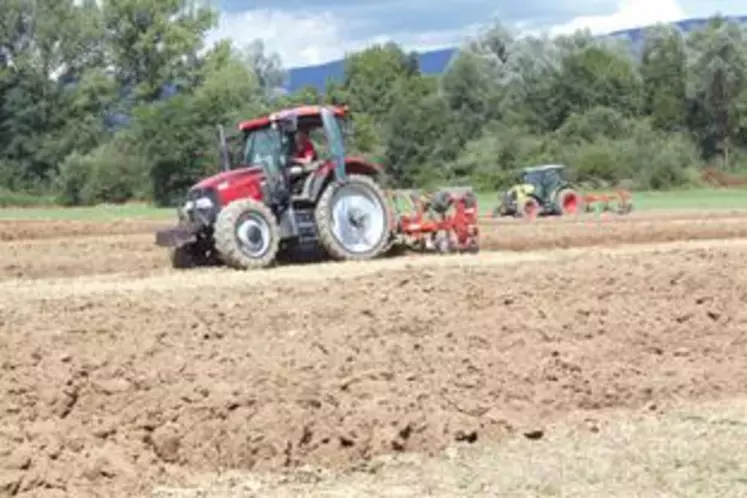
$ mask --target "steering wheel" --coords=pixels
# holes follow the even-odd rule
[[[319,168],[324,162],[322,159],[317,159],[307,163],[302,162],[296,158],[291,158],[291,165],[298,166],[302,168],[306,172],[312,172]]]

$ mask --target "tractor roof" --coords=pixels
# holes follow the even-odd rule
[[[545,171],[559,169],[565,169],[566,167],[565,165],[557,164],[548,164],[544,165],[541,165],[523,168],[522,171],[527,173],[530,172]]]
[[[244,131],[251,131],[268,127],[271,123],[281,119],[290,115],[294,115],[301,120],[305,118],[320,118],[322,109],[326,107],[330,109],[336,117],[344,117],[347,110],[347,106],[330,106],[309,105],[283,109],[265,116],[241,122],[239,125],[239,130]]]

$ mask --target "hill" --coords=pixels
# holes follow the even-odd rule
[[[339,60],[319,65],[293,68],[289,69],[289,78],[285,89],[291,93],[297,91],[306,86],[314,87],[323,92],[328,78],[337,81],[342,80],[344,73],[344,60]],[[426,74],[439,74],[443,72],[457,48],[446,48],[437,50],[419,53],[419,59],[421,71]],[[613,32],[603,36],[629,39],[635,51],[642,43],[645,31],[649,26]],[[700,29],[708,22],[707,18],[685,19],[673,24],[686,33]],[[741,23],[747,23],[747,16],[727,17]]]

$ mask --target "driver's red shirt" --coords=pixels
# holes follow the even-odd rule
[[[301,145],[300,149],[297,149],[295,157],[301,159],[312,159],[316,156],[316,152],[313,145],[311,141],[307,141]]]

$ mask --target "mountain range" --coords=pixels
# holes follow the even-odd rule
[[[292,93],[306,87],[315,87],[318,91],[324,92],[327,80],[340,81],[344,78],[344,60],[337,60],[323,64],[289,69],[287,82],[283,90]],[[418,53],[418,57],[421,71],[425,74],[442,74],[458,48],[446,48]],[[601,36],[628,39],[636,52],[640,49],[644,38],[645,30],[651,26],[645,26],[626,30],[617,31]],[[672,24],[685,33],[697,30],[705,26],[709,20],[708,18],[698,18],[679,21]],[[725,18],[742,24],[747,24],[747,16],[728,16]]]

